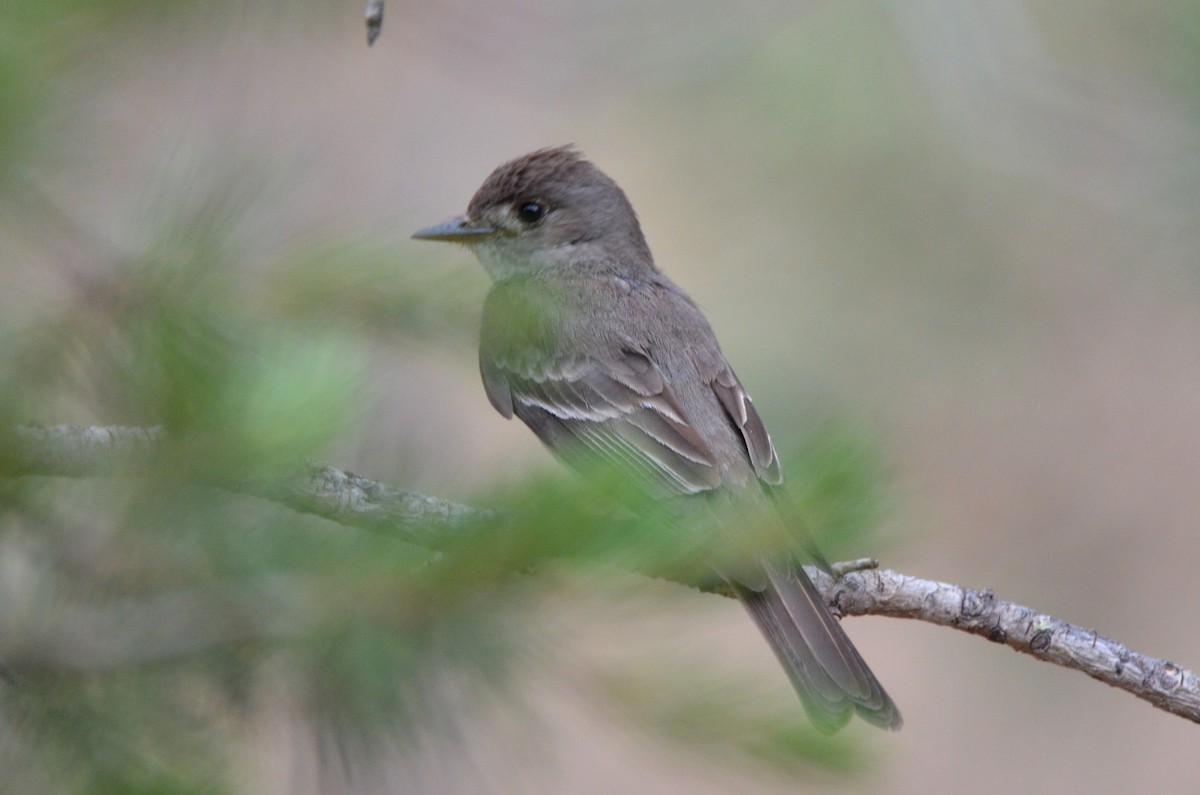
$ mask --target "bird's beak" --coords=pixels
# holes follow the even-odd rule
[[[460,216],[445,222],[417,231],[411,236],[415,239],[464,243],[468,244],[478,242],[496,232],[491,226],[470,223],[466,216]]]

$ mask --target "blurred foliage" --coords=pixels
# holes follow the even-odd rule
[[[359,330],[384,335],[401,334],[410,339],[434,339],[443,340],[470,332],[473,344],[486,283],[474,268],[454,267],[437,263],[418,263],[406,268],[397,268],[395,253],[371,241],[318,241],[298,248],[273,263],[268,281],[269,296],[278,311],[301,320],[344,327],[351,323]]]
[[[473,272],[404,266],[387,246],[370,240],[315,239],[263,257],[246,223],[270,197],[247,168],[205,165],[154,199],[138,245],[118,250],[79,234],[95,267],[85,274],[62,271],[64,287],[22,328],[0,319],[0,422],[163,424],[170,439],[154,472],[145,478],[74,482],[32,477],[0,485],[0,661],[0,790],[17,792],[214,793],[238,788],[242,746],[253,733],[255,715],[281,701],[343,745],[373,754],[420,735],[451,744],[474,704],[506,694],[523,657],[536,647],[524,617],[539,596],[537,572],[560,566],[632,569],[703,581],[714,553],[747,555],[714,524],[697,527],[607,474],[530,478],[481,497],[503,516],[434,553],[195,483],[198,478],[266,477],[306,456],[320,456],[353,435],[373,335],[403,342],[447,339],[473,327],[484,280]],[[0,6],[0,200],[20,202],[70,228],[73,219],[42,196],[31,203],[28,178],[59,142],[45,132],[71,113],[64,86],[85,47],[152,6],[157,20],[172,12],[153,2],[56,3],[10,0]],[[638,719],[705,749],[720,745],[776,767],[814,764],[841,771],[855,769],[852,741],[813,737],[796,702],[760,708],[735,690],[704,694],[624,683],[608,693]],[[879,519],[881,470],[865,434],[828,426],[792,462],[800,508],[812,526],[844,538],[864,531]]]
[[[606,698],[635,722],[678,743],[703,750],[711,758],[765,763],[784,776],[802,775],[809,781],[815,769],[846,775],[861,771],[871,758],[862,746],[819,732],[793,704],[728,675],[720,676],[695,664],[668,670],[616,670],[601,678],[599,685]]]
[[[6,792],[59,792],[82,791],[94,793],[197,793],[221,791],[221,763],[225,761],[219,735],[226,705],[217,693],[206,692],[205,674],[196,675],[195,665],[169,670],[139,668],[98,673],[56,674],[46,671],[31,672],[16,679],[4,697],[5,785]]]
[[[164,6],[151,0],[55,0],[46,3],[35,0],[8,0],[0,6],[0,197],[12,202],[23,199],[12,178],[29,176],[35,165],[44,165],[44,158],[57,152],[56,147],[66,144],[65,133],[71,129],[71,105],[80,98],[71,94],[73,84],[69,78],[84,74],[97,48],[112,45],[106,34],[115,33],[118,22],[132,14],[142,14]],[[202,3],[171,3],[176,14]]]
[[[1179,95],[1187,99],[1194,114],[1200,116],[1200,5],[1191,0],[1173,0],[1167,3],[1161,30],[1150,31],[1157,46],[1150,48],[1155,72],[1162,74],[1167,85],[1178,90]],[[1161,45],[1165,38],[1167,46]]]
[[[878,552],[881,542],[878,531],[891,512],[893,497],[887,488],[891,473],[877,439],[870,431],[847,420],[831,419],[814,426],[796,449],[784,452],[789,493],[796,512],[795,523],[809,529],[818,547],[834,560],[868,549]]]

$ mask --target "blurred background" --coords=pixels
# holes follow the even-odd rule
[[[951,630],[880,618],[851,619],[846,626],[905,714],[904,731],[890,736],[857,726],[832,739],[814,737],[766,645],[734,602],[622,572],[620,539],[605,536],[560,565],[564,529],[588,503],[526,430],[493,413],[477,380],[474,337],[486,279],[466,250],[409,241],[411,231],[459,213],[494,165],[538,147],[573,142],[627,190],[659,263],[704,307],[780,447],[833,558],[875,554],[891,569],[995,592],[1190,668],[1200,665],[1197,492],[1200,452],[1200,6],[1193,0],[935,2],[592,2],[390,3],[377,45],[366,47],[361,4],[7,0],[0,8],[0,422],[165,425],[173,436],[157,479],[3,481],[0,532],[0,787],[9,792],[834,792],[1191,791],[1200,777],[1194,726],[1098,683]],[[530,511],[510,534],[434,558],[399,542],[188,483],[188,474],[272,472],[306,455],[414,491]]]

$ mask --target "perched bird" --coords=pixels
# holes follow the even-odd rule
[[[656,267],[631,204],[617,184],[570,146],[538,150],[497,167],[474,195],[465,215],[415,233],[416,239],[465,243],[495,282],[484,307],[479,358],[484,387],[492,406],[506,418],[518,417],[553,451],[572,464],[589,457],[604,459],[633,474],[651,492],[689,500],[768,504],[781,488],[783,474],[769,435],[749,396],[722,354],[711,326],[694,302]],[[783,665],[815,726],[827,732],[841,728],[855,712],[874,725],[896,730],[902,724],[899,711],[861,657],[802,568],[798,554],[826,566],[808,544],[784,554],[775,549],[755,556],[751,564],[718,571],[756,622]]]

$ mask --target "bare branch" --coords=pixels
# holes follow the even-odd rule
[[[838,580],[817,569],[808,569],[829,604],[843,615],[877,615],[915,619],[972,633],[1048,662],[1078,671],[1128,692],[1164,710],[1200,724],[1200,678],[1172,663],[1133,652],[1118,642],[986,592],[914,577],[887,570],[872,570],[875,561],[867,559],[834,566]],[[210,485],[271,500],[301,512],[319,515],[344,525],[387,531],[410,543],[433,549],[443,546],[469,521],[489,518],[491,513],[435,497],[411,493],[330,467],[309,462],[288,477],[231,482],[208,478]],[[17,428],[0,440],[0,477],[41,476],[138,475],[153,466],[156,452],[167,441],[161,428],[55,426]]]
[[[406,491],[341,470],[314,462],[306,462],[301,472],[283,478],[246,480],[233,483],[214,483],[230,490],[275,501],[300,512],[318,515],[341,524],[389,533],[407,542],[429,549],[437,549],[456,537],[454,530],[470,522],[491,518],[493,513],[441,498]]]
[[[997,598],[989,589],[981,591],[956,585],[921,579],[889,570],[859,571],[849,572],[836,581],[824,573],[810,570],[827,601],[843,615],[875,615],[915,619],[976,634],[1044,661],[1082,672],[1100,681],[1126,691],[1166,711],[1200,723],[1200,677],[1172,663],[1132,651],[1119,642],[1016,603]]]

